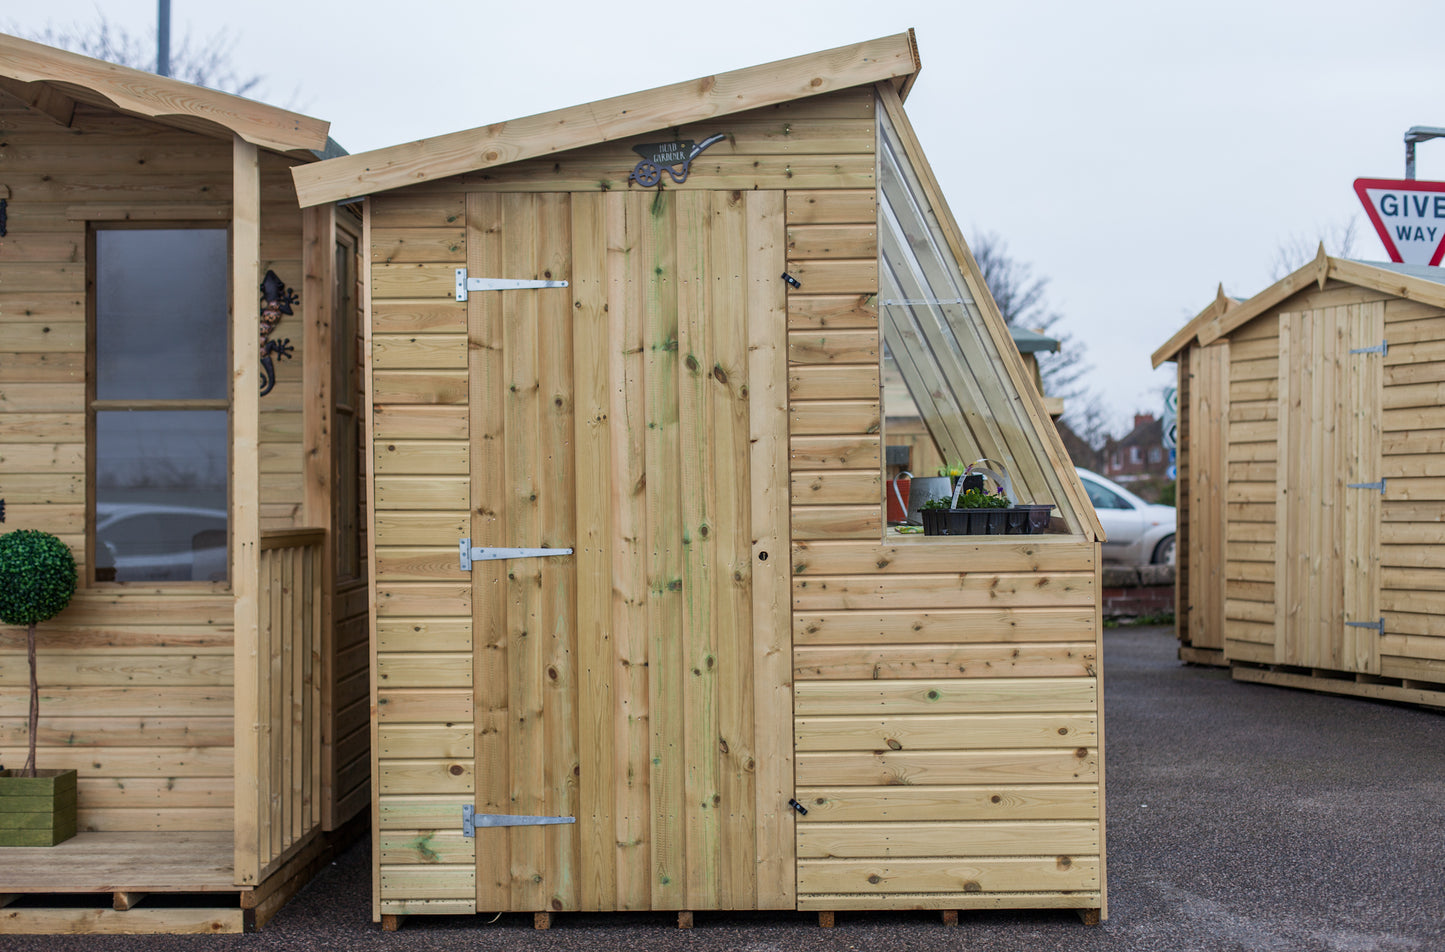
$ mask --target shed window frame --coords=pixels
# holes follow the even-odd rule
[[[188,590],[231,591],[230,568],[233,531],[232,518],[233,393],[230,382],[232,319],[229,284],[234,241],[230,223],[201,220],[86,222],[86,241],[85,464],[85,563],[79,583],[84,587],[184,587]],[[107,578],[98,563],[98,474],[101,468],[97,415],[116,412],[129,413],[190,412],[224,413],[224,433],[226,498],[225,507],[224,577],[212,579],[131,580]],[[177,231],[208,231],[225,233],[225,251],[221,269],[228,283],[222,296],[226,303],[226,319],[221,339],[215,343],[223,349],[223,365],[227,370],[226,396],[214,398],[103,398],[98,395],[98,323],[100,287],[99,235],[110,232]],[[163,279],[167,269],[163,262],[156,269]],[[164,374],[164,366],[157,368],[157,374]]]
[[[977,275],[966,248],[954,249],[951,218],[931,183],[931,173],[910,154],[908,142],[881,99],[877,110],[878,304],[883,411],[883,444],[887,446],[889,429],[905,419],[920,418],[945,467],[964,466],[987,459],[986,467],[1009,477],[1016,503],[1052,503],[1067,536],[1084,531],[1030,417],[1020,404],[1023,384],[1012,378],[1006,364],[1017,360],[1015,375],[1025,375],[1022,359],[1006,335],[999,339],[989,325],[997,313],[985,314],[976,295],[989,293]],[[908,396],[902,408],[889,404],[888,381],[893,376],[901,378]],[[889,473],[884,462],[881,503],[886,512]],[[931,537],[929,542],[977,541],[978,537]],[[884,519],[883,538],[893,538]],[[914,468],[914,477],[933,475]]]

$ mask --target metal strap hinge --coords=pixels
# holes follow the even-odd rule
[[[571,824],[576,822],[575,817],[567,816],[534,816],[476,813],[474,805],[464,805],[462,830],[464,837],[474,837],[476,828],[487,828]]]
[[[469,291],[494,291],[545,288],[565,288],[569,286],[567,281],[513,279],[477,278],[468,277],[467,268],[457,268],[455,272],[456,277],[455,300],[460,301],[467,301]]]
[[[919,299],[886,299],[879,302],[885,306],[905,306],[954,304],[959,305],[966,303],[963,298],[921,298]]]
[[[473,561],[499,560],[570,555],[575,551],[571,548],[516,548],[472,547],[470,538],[464,538],[459,541],[460,571],[471,571]]]
[[[1384,340],[1381,344],[1375,346],[1350,350],[1349,354],[1373,354],[1388,355],[1388,341]]]
[[[1376,482],[1347,484],[1347,488],[1376,489],[1383,495],[1386,491],[1386,480],[1383,478]]]
[[[1375,622],[1345,622],[1346,627],[1366,628],[1374,630],[1383,636],[1384,632],[1385,624],[1383,617]]]

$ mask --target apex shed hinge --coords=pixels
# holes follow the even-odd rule
[[[1344,623],[1346,627],[1351,627],[1371,629],[1382,635],[1384,634],[1385,623],[1382,616],[1378,621],[1372,622],[1352,622],[1348,621]]]
[[[466,572],[471,570],[473,561],[483,561],[556,556],[572,554],[574,550],[570,548],[504,548],[472,547],[470,538],[463,538],[459,542],[460,570]]]
[[[495,291],[544,288],[565,288],[569,286],[567,281],[486,278],[477,278],[469,277],[466,268],[455,269],[456,278],[455,301],[466,301],[470,291]]]
[[[882,306],[908,306],[931,305],[961,305],[967,302],[961,298],[905,298],[903,299],[886,299],[879,302]]]
[[[1380,344],[1375,346],[1356,349],[1350,349],[1349,354],[1379,354],[1383,356],[1388,355],[1388,340],[1383,340]]]
[[[476,828],[488,828],[571,824],[576,822],[575,817],[567,816],[534,816],[476,813],[474,805],[463,805],[463,815],[462,832],[465,837],[474,837]]]
[[[1386,479],[1383,478],[1376,482],[1347,484],[1347,488],[1351,488],[1372,489],[1377,490],[1383,495],[1386,491]]]

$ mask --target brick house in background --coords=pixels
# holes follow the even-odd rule
[[[1147,500],[1151,494],[1140,491],[1136,484],[1150,485],[1166,483],[1170,457],[1163,445],[1162,421],[1147,413],[1137,413],[1134,418],[1134,427],[1125,437],[1107,440],[1101,454],[1102,474],[1118,483],[1128,486]]]

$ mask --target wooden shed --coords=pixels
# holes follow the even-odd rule
[[[911,32],[293,170],[303,207],[365,195],[367,400],[372,416],[374,915],[391,929],[408,914],[638,910],[785,910],[1075,908],[1096,914],[1105,907],[1098,525],[928,166],[901,103],[920,65]],[[994,459],[1008,469],[1018,497],[1057,506],[1053,532],[1032,536],[923,538],[884,525],[881,360],[898,360],[914,407],[949,460]]]
[[[1326,256],[1322,249],[1317,259],[1245,302],[1219,297],[1153,354],[1154,364],[1175,360],[1179,370],[1179,480],[1178,631],[1184,661],[1230,666],[1236,679],[1445,707],[1445,431],[1445,279],[1440,268],[1360,262]]]
[[[301,884],[368,807],[366,604],[359,410],[359,215],[333,206],[301,211],[289,169],[316,161],[329,146],[325,121],[0,35],[0,531],[32,527],[58,534],[76,554],[81,582],[70,607],[41,629],[39,767],[79,769],[79,835],[55,848],[0,848],[0,932],[235,931],[263,920]],[[25,630],[0,627],[0,761],[18,769],[28,745]],[[291,352],[268,354],[275,385],[262,397],[261,318],[267,308],[280,320],[270,339]],[[50,901],[68,893],[102,893],[105,909]],[[203,894],[210,900],[171,905],[169,893]]]

